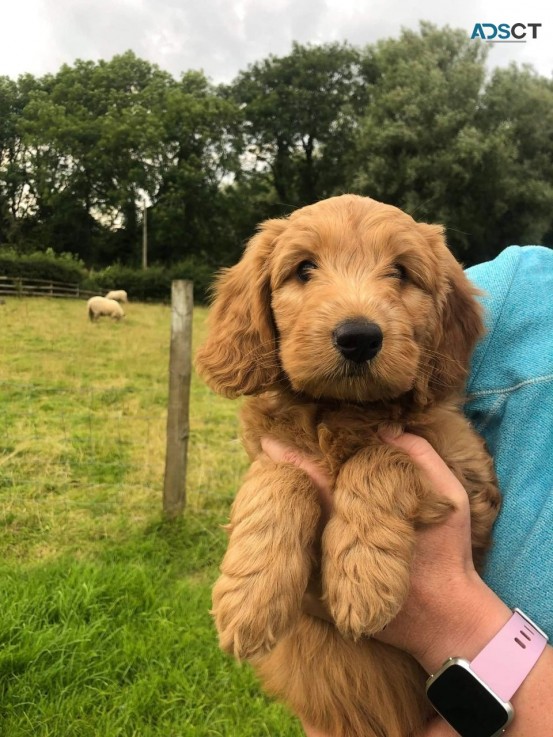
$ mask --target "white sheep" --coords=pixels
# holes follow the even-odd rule
[[[96,321],[102,316],[107,316],[117,321],[126,316],[120,304],[114,300],[99,296],[94,296],[88,300],[87,305],[89,319],[92,321]]]
[[[126,303],[128,302],[127,292],[123,290],[114,290],[110,291],[106,294],[106,298],[115,300],[119,302]]]

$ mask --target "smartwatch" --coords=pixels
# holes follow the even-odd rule
[[[512,617],[475,658],[470,662],[462,658],[451,658],[433,675],[426,681],[426,694],[436,710],[457,732],[462,737],[499,737],[513,719],[514,713],[510,700],[537,661],[548,641],[547,635],[528,617],[518,609],[514,609]]]

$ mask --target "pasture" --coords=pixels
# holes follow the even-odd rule
[[[187,506],[183,518],[168,524],[161,516],[168,375],[170,307],[129,303],[122,323],[87,321],[85,301],[7,298],[0,310],[0,734],[14,737],[298,737],[303,733],[293,717],[262,694],[248,666],[239,666],[219,651],[210,615],[210,591],[225,545],[224,522],[247,461],[237,439],[237,403],[217,398],[194,376],[192,381]],[[194,345],[202,339],[206,309],[195,309]]]

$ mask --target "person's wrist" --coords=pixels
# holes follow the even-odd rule
[[[429,674],[435,673],[449,657],[461,657],[472,660],[498,632],[509,619],[512,613],[505,603],[490,589],[475,572],[468,575],[462,580],[450,586],[441,606],[436,609],[429,620],[419,644],[412,650],[412,654]]]

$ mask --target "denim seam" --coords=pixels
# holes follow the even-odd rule
[[[500,389],[490,389],[474,392],[467,397],[468,401],[472,401],[474,398],[496,394],[500,394],[503,395],[511,393],[523,387],[535,384],[553,380],[553,374],[549,374],[540,377],[536,377],[525,380],[511,387]]]
[[[499,394],[494,400],[492,405],[486,413],[480,422],[473,420],[473,424],[479,434],[483,434],[492,421],[494,420],[498,411],[505,400],[505,394]]]

